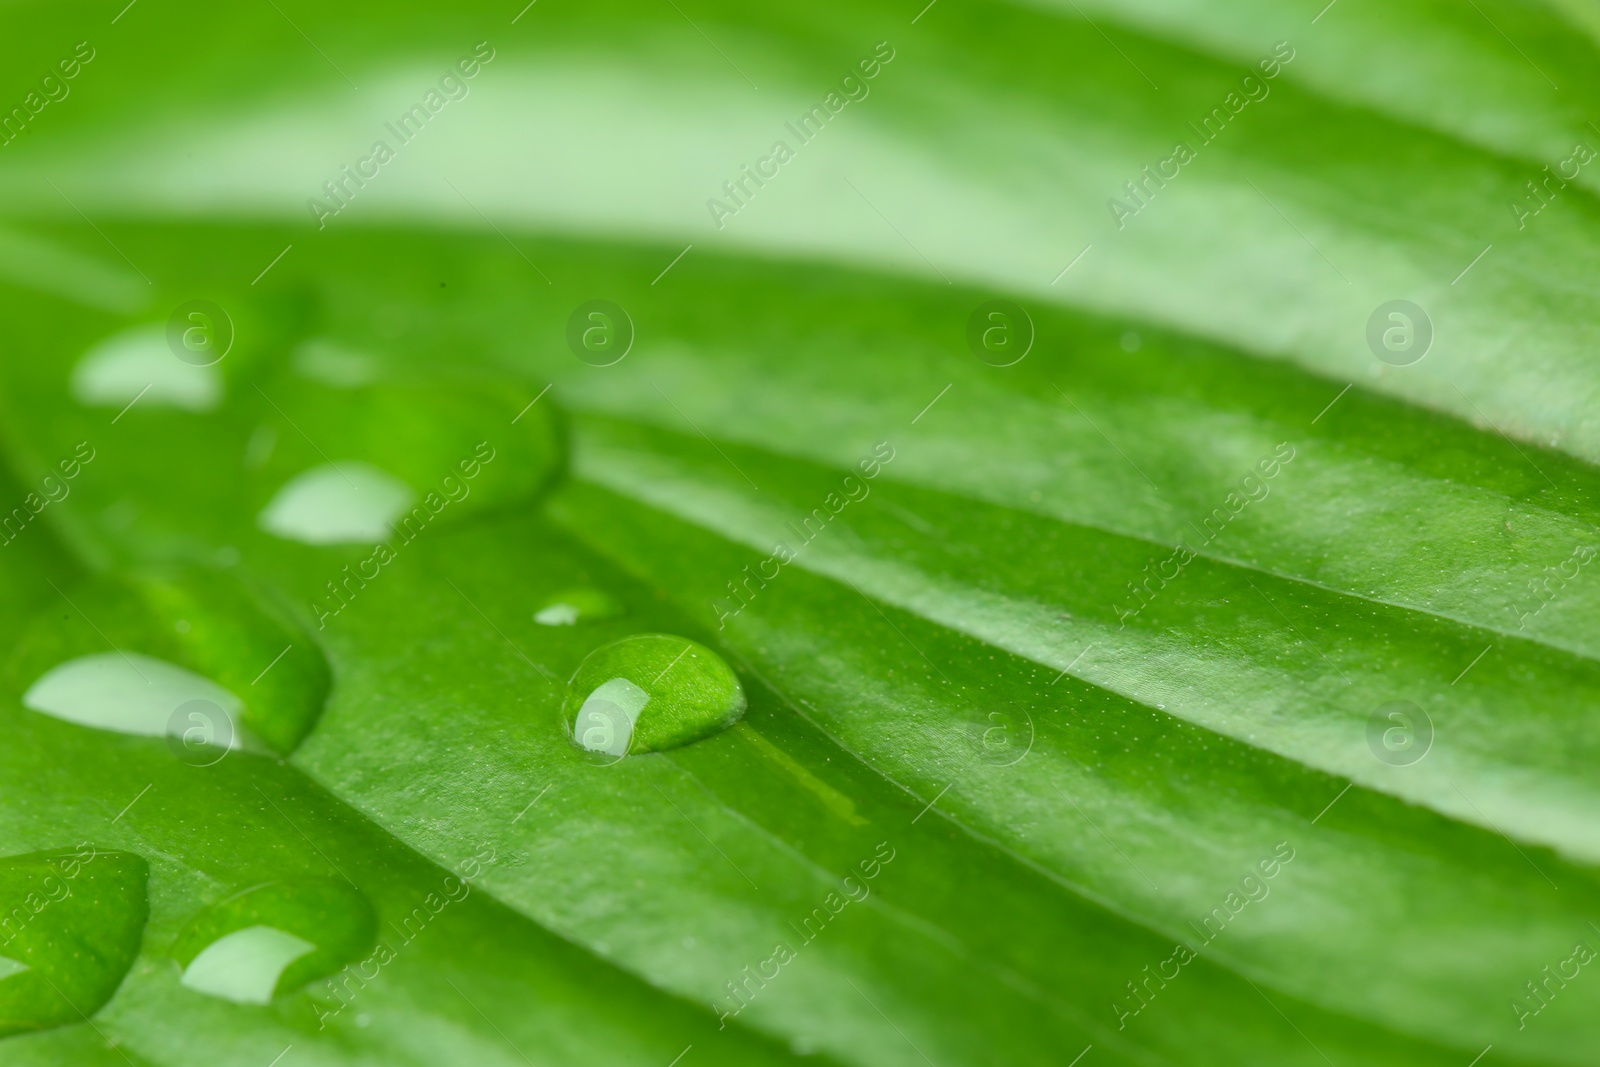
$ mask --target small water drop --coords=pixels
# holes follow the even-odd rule
[[[607,594],[598,590],[589,588],[573,588],[561,592],[547,599],[533,615],[534,621],[547,626],[573,625],[579,622],[592,622],[619,616],[623,610],[620,604]]]
[[[570,681],[562,712],[576,744],[589,751],[619,757],[632,752],[658,751],[684,745],[724,730],[740,718],[746,707],[745,694],[736,674],[717,653],[690,639],[666,634],[639,634],[602,646],[585,657]]]
[[[558,601],[549,604],[534,613],[533,619],[543,625],[551,626],[566,625],[574,625],[579,619],[579,610],[575,605],[562,601]]]
[[[216,366],[194,366],[175,358],[167,343],[165,325],[149,324],[117,333],[94,346],[73,369],[70,386],[74,399],[86,406],[121,408],[137,398],[142,406],[165,406],[201,412],[216,409],[223,397],[223,378]]]
[[[407,511],[415,495],[402,481],[375,467],[357,460],[316,467],[291,479],[279,490],[258,518],[261,528],[280,537],[315,545],[372,542],[387,539],[396,520]]]
[[[148,911],[146,895],[147,866],[141,858],[130,853],[98,850],[87,842],[74,850],[38,852],[0,860],[0,977],[0,1036],[77,1023],[97,1011],[109,1000],[137,956]]]
[[[332,974],[370,949],[376,935],[376,917],[365,896],[344,882],[328,879],[296,879],[271,882],[249,887],[201,911],[188,922],[174,944],[173,955],[184,968],[181,984],[198,992],[239,1003],[265,1004],[318,978]]]

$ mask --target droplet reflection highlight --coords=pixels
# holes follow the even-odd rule
[[[563,626],[594,622],[619,616],[623,610],[620,604],[606,593],[590,588],[572,588],[549,597],[533,615],[533,620],[544,626]]]

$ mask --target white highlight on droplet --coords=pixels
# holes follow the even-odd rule
[[[208,946],[193,959],[182,975],[181,984],[196,991],[238,1003],[267,1005],[271,1001],[282,973],[293,962],[316,949],[316,945],[297,936],[270,926],[256,925],[228,933]]]
[[[168,662],[138,653],[107,652],[82,656],[57,665],[36,680],[23,696],[24,707],[87,727],[146,736],[166,735],[173,712],[188,701],[203,700],[215,705],[229,718],[229,747],[239,748],[239,723],[244,704],[237,696],[209,679]]]
[[[11,958],[0,956],[0,981],[30,970],[29,966]]]
[[[621,756],[626,754],[635,722],[651,696],[627,678],[615,677],[598,686],[586,699],[576,715],[573,730],[574,741],[587,750]]]
[[[312,468],[287,482],[258,516],[261,529],[283,538],[315,545],[371,542],[388,538],[395,521],[406,512],[415,497],[409,487],[394,476],[361,461],[344,461]]]
[[[580,617],[580,609],[574,605],[565,603],[555,603],[547,606],[534,614],[533,619],[542,625],[553,626],[574,625]]]
[[[137,398],[141,406],[164,406],[202,412],[213,410],[220,404],[224,393],[222,373],[216,366],[197,367],[179,360],[168,347],[165,328],[159,324],[147,324],[116,333],[93,346],[74,367],[69,385],[75,401],[85,406],[122,408]]]

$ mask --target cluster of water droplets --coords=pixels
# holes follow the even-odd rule
[[[547,482],[562,454],[548,410],[522,401],[504,382],[485,384],[482,376],[442,377],[420,360],[410,364],[330,336],[301,337],[282,358],[251,356],[248,336],[231,364],[221,360],[234,346],[232,321],[212,304],[201,318],[185,304],[194,325],[154,322],[121,330],[87,350],[71,372],[71,394],[84,405],[166,408],[257,420],[242,448],[248,477],[264,484],[253,525],[275,537],[311,545],[373,544],[403,534],[408,541],[442,513],[460,514],[511,495],[528,495]],[[646,633],[596,649],[573,678],[566,718],[580,747],[610,756],[674,747],[722,729],[743,714],[744,694],[735,675],[715,652],[687,639]],[[187,666],[141,652],[101,652],[59,664],[35,680],[25,697],[27,707],[83,725],[146,735],[169,735],[225,750],[246,743],[250,706],[238,693]],[[532,614],[540,626],[564,627],[614,618],[622,609],[608,594],[582,586],[553,595]],[[514,453],[501,469],[517,471],[510,489],[481,493],[483,469],[508,451]]]
[[[138,956],[148,915],[146,861],[128,852],[101,849],[87,842],[69,850],[54,850],[0,858],[0,903],[6,910],[0,928],[0,1037],[75,1023],[97,1012],[114,994]],[[169,954],[180,969],[180,984],[193,992],[240,1004],[263,1005],[337,971],[366,953],[375,940],[378,919],[365,895],[340,880],[309,878],[271,881],[242,889],[194,913],[176,937]]]
[[[372,543],[419,530],[441,516],[451,519],[534,495],[547,486],[564,458],[550,403],[536,405],[525,381],[485,366],[467,370],[456,352],[396,355],[391,341],[372,348],[326,336],[271,336],[272,315],[242,299],[231,306],[253,329],[240,328],[236,344],[230,311],[203,299],[180,304],[167,320],[130,325],[89,346],[69,370],[68,393],[82,406],[116,409],[122,435],[171,431],[173,417],[188,416],[181,431],[196,453],[245,460],[235,477],[250,513],[235,519],[277,538],[318,546]],[[193,507],[198,501],[138,501],[140,507]]]
[[[149,323],[120,330],[86,350],[69,374],[69,393],[80,405],[139,412],[129,420],[217,416],[196,434],[196,447],[240,454],[258,506],[247,522],[272,537],[320,547],[384,541],[414,517],[419,529],[450,508],[453,516],[537,494],[564,458],[547,405],[537,410],[503,383],[398,379],[384,359],[325,338],[301,342],[275,374],[249,376],[220,362],[227,353],[212,337],[186,356],[176,350],[171,324]],[[331,683],[316,643],[216,574],[91,582],[75,594],[96,621],[93,641],[76,619],[53,610],[41,613],[9,658],[25,709],[78,727],[165,740],[182,762],[207,767],[235,751],[289,754],[314,725]],[[0,921],[0,1035],[74,1023],[106,1004],[138,956],[148,913],[146,862],[135,854],[84,847],[0,859],[0,902],[12,919]],[[265,1005],[360,958],[375,942],[377,919],[368,898],[347,883],[324,879],[284,879],[243,887],[191,915],[168,950],[190,992],[245,1005]],[[567,685],[562,726],[577,747],[603,763],[689,744],[726,730],[744,714],[747,697],[737,675],[720,655],[696,641],[670,634],[641,633],[600,645],[585,657]],[[625,610],[610,593],[579,585],[546,597],[531,613],[541,628],[579,627],[618,618]],[[173,509],[175,526],[195,501],[154,502]],[[492,463],[504,478],[482,477]]]

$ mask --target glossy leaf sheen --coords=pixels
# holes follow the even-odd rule
[[[530,11],[319,9],[313,52],[293,28],[310,10],[133,11],[7,159],[0,415],[13,520],[0,551],[4,683],[0,855],[24,856],[90,839],[122,859],[116,886],[37,920],[96,957],[70,1012],[1,976],[5,1062],[268,1063],[288,1045],[312,1063],[1033,1063],[1362,1064],[1585,1063],[1600,1033],[1600,983],[1567,974],[1598,944],[1600,637],[1593,296],[1596,169],[1586,168],[1529,217],[1526,184],[1589,141],[1599,23],[1579,2],[1335,5],[1039,3],[889,6],[669,11],[624,3]],[[166,738],[100,731],[26,708],[22,694],[52,668],[92,655],[171,663],[237,695],[246,745],[200,767]],[[323,230],[307,224],[303,202],[386,114],[486,36],[498,50],[460,101]],[[718,229],[704,201],[882,40],[882,69],[828,131]],[[172,380],[118,414],[172,306],[202,294],[230,309],[238,343],[212,373]],[[240,944],[235,960],[284,968],[231,1000],[185,987],[182,968],[227,937],[269,928],[299,940]],[[1373,308],[1403,295],[1433,316],[1435,348],[1412,367],[1377,363],[1363,338]],[[597,295],[624,306],[638,335],[627,359],[599,368],[568,353],[568,315]],[[46,69],[87,10],[71,4],[8,13],[7,64]],[[969,315],[996,295],[1025,303],[1035,340],[1020,363],[973,359]],[[581,746],[586,702],[619,678],[629,744]],[[1120,219],[1110,204],[1182,138],[1198,155]],[[1255,73],[1268,86],[1215,135],[1195,128]]]

